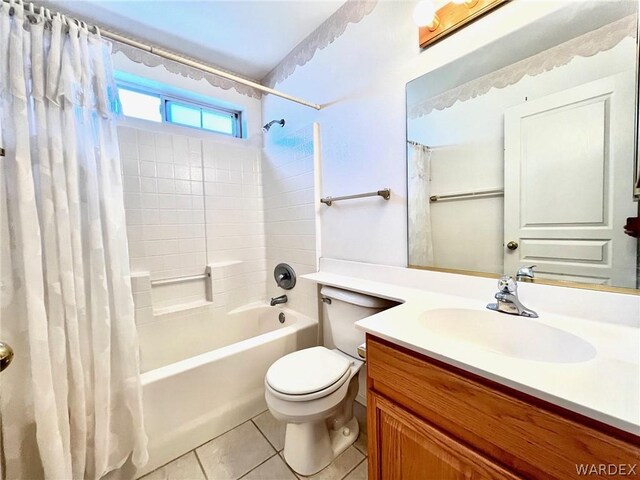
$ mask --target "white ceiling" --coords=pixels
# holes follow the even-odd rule
[[[44,4],[52,9],[58,8],[62,11],[97,24],[171,50],[177,51],[257,80],[261,79],[275,67],[295,46],[312,32],[343,4],[345,0],[164,0],[44,0]]]

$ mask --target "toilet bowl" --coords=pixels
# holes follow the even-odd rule
[[[294,352],[276,361],[270,368],[265,378],[265,396],[268,407],[274,417],[287,423],[283,456],[285,460],[293,470],[302,475],[311,475],[321,470],[355,441],[359,433],[358,421],[353,414],[353,406],[358,390],[358,373],[364,363],[337,350],[331,350],[320,346]]]
[[[294,471],[302,475],[312,475],[324,468],[357,439],[359,432],[358,423],[353,414],[353,405],[359,389],[358,374],[364,363],[358,359],[358,347],[365,341],[364,334],[355,328],[354,322],[396,305],[396,302],[336,288],[325,286],[321,290],[323,305],[323,336],[325,345],[306,349],[291,353],[277,360],[269,369],[265,378],[265,398],[269,409],[274,417],[286,423],[284,459]]]

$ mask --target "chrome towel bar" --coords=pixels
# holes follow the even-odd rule
[[[461,199],[482,198],[489,197],[500,196],[504,195],[504,189],[490,189],[488,190],[480,190],[468,192],[447,194],[437,195],[433,195],[429,197],[430,201],[434,202],[446,200]]]
[[[333,202],[337,201],[354,199],[367,197],[378,196],[382,196],[385,200],[389,200],[391,192],[389,188],[385,188],[377,191],[358,194],[342,196],[335,197],[329,196],[330,197],[321,198],[320,202],[326,204],[327,206],[331,206]]]

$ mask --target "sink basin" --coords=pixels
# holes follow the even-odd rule
[[[588,361],[595,356],[596,351],[592,344],[578,336],[560,329],[546,325],[530,319],[486,310],[460,309],[435,309],[423,313],[420,319],[421,323],[430,333],[446,337],[452,340],[464,342],[498,354],[534,361],[561,363],[576,363]]]

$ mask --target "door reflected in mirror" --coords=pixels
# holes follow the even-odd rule
[[[415,79],[407,85],[408,238],[409,266],[513,276],[522,266],[535,265],[536,278],[575,284],[638,288],[638,241],[625,226],[638,214],[636,133],[638,52],[636,42],[638,27],[637,2],[627,0],[607,2],[560,2],[548,15],[464,57]]]

